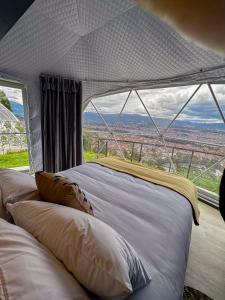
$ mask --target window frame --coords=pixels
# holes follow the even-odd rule
[[[24,117],[25,125],[26,135],[28,150],[29,167],[30,171],[33,170],[33,165],[30,148],[31,150],[31,148],[29,136],[29,117],[28,111],[29,113],[28,104],[28,97],[27,90],[26,86],[22,83],[13,80],[7,79],[0,77],[0,86],[5,87],[20,89],[22,92],[22,98],[24,110]]]
[[[197,85],[196,89],[192,95],[185,103],[184,107],[188,104],[193,97],[203,85],[207,85],[209,87],[213,100],[215,103],[222,119],[225,125],[225,117],[220,105],[218,102],[217,98],[213,89],[212,88],[213,85],[225,85],[225,81],[219,82],[214,81],[216,82],[199,82],[181,85],[176,85],[168,86],[168,88],[171,87],[177,87],[188,86]],[[147,90],[148,88],[149,87],[141,88],[135,87],[137,88],[130,88],[126,90],[119,90],[109,93],[100,94],[94,97],[91,97],[86,105],[83,110],[83,114],[85,112],[89,104],[91,104],[96,112],[102,119],[106,126],[108,130],[112,135],[110,128],[109,128],[107,123],[101,115],[96,107],[93,102],[96,99],[103,97],[103,96],[114,95],[124,92],[128,92],[128,95],[124,104],[121,112],[120,113],[122,112],[125,105],[126,105],[132,91],[135,91],[138,97],[141,101],[142,103],[142,100],[139,94],[137,93],[141,90]],[[198,196],[199,200],[200,200],[213,206],[217,208],[219,207],[219,195],[216,194],[203,188],[199,187],[196,185],[197,186]],[[165,88],[165,86],[161,86],[163,87],[151,87],[148,89],[156,89]],[[183,109],[183,107],[176,115],[175,119],[172,121],[176,120],[177,117]],[[156,124],[155,126],[157,130],[158,129]],[[115,138],[113,137],[116,143],[117,142]],[[148,113],[148,111],[146,108],[146,112]],[[149,113],[149,117],[151,118],[151,116]],[[145,107],[143,103],[144,109]]]

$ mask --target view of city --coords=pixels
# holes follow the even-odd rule
[[[84,113],[84,148],[86,152],[86,160],[90,160],[104,156],[113,156],[119,159],[124,158],[130,161],[163,170],[177,173],[190,179],[198,186],[217,194],[222,173],[225,166],[225,126],[224,122],[225,96],[225,85],[212,85],[213,95],[208,85],[202,85],[201,87],[193,86],[147,90],[129,93],[125,93],[102,97],[94,100],[89,104]],[[196,90],[198,90],[190,102],[186,103]],[[215,93],[217,102],[213,97]],[[220,111],[218,109],[218,102]]]

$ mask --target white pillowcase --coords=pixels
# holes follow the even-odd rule
[[[23,200],[41,200],[37,188],[35,181],[35,178],[27,174],[10,169],[0,169],[0,217],[10,221],[10,217],[5,209],[5,207],[8,202],[12,203]]]
[[[86,300],[90,299],[87,294],[72,275],[64,268],[63,264],[56,259],[50,251],[43,246],[31,235],[20,227],[13,225],[2,219],[0,219],[0,299],[11,300],[80,300]]]
[[[12,215],[15,223],[28,231],[32,234],[44,245],[53,252],[56,257],[62,261],[65,265],[73,274],[80,283],[90,291],[95,294],[106,299],[123,299],[136,290],[145,286],[151,280],[134,250],[118,233],[109,226],[96,218],[79,210],[73,209],[55,204],[37,201],[25,201],[12,204],[8,204],[7,207]]]

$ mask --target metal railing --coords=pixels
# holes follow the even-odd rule
[[[125,139],[121,139],[117,137],[117,143],[119,143],[122,150],[123,150],[124,144],[129,145],[129,149],[127,146],[125,149],[127,153],[126,160],[134,162],[147,164],[154,167],[151,163],[159,159],[161,164],[160,167],[165,170],[171,172],[175,172],[171,165],[171,160],[177,167],[179,166],[177,173],[190,179],[198,185],[199,198],[216,206],[218,206],[218,195],[209,190],[206,189],[205,184],[201,183],[204,181],[203,175],[208,172],[210,176],[215,176],[215,171],[213,168],[217,165],[219,165],[225,161],[225,156],[217,151],[213,151],[210,149],[207,151],[199,149],[195,149],[197,143],[194,143],[192,148],[188,147],[177,145],[167,145],[168,153],[171,156],[169,161],[166,154],[162,160],[160,155],[155,153],[152,159],[152,155],[146,147],[149,147],[153,149],[160,149],[164,150],[164,145],[156,142],[155,143],[129,140]],[[118,157],[119,153],[115,144],[114,138],[108,138],[96,136],[89,141],[89,147],[91,143],[92,148],[91,152],[95,152],[97,160],[101,156],[106,156],[110,155]],[[209,166],[204,164],[205,157],[209,162],[213,162]],[[210,143],[210,146],[218,147],[218,144]],[[219,178],[215,183],[217,188],[219,184]],[[203,162],[198,159],[200,156],[203,160]],[[207,155],[211,156],[211,158],[207,159]],[[182,156],[177,156],[179,152]],[[85,139],[85,133],[84,135],[84,141]],[[210,198],[213,201],[209,201]],[[156,167],[157,169],[159,162]]]
[[[171,159],[175,158],[174,157],[175,150],[185,151],[186,152],[190,152],[190,157],[189,162],[187,168],[187,174],[186,176],[188,179],[191,171],[193,159],[195,153],[198,153],[206,155],[212,155],[225,160],[225,159],[224,155],[213,152],[189,149],[183,147],[177,146],[173,146],[167,145],[167,149],[171,149]],[[132,163],[134,156],[134,146],[136,145],[140,145],[139,155],[138,162],[141,162],[142,158],[143,146],[151,146],[157,148],[164,148],[164,146],[160,144],[154,143],[149,143],[137,141],[133,141],[117,139],[117,142],[121,143],[130,144],[132,145],[131,150],[130,159],[129,159]],[[106,138],[99,138],[97,141],[97,149],[96,154],[98,159],[100,157],[99,156],[101,148],[105,149],[104,154],[107,158],[109,151],[109,145],[108,147],[109,142],[114,142],[114,139]],[[100,147],[101,142],[102,143],[106,144],[105,145],[104,147]],[[170,161],[169,168],[169,173],[171,170],[171,163]],[[218,163],[221,161],[220,159]]]

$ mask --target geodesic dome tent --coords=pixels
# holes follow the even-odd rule
[[[18,122],[18,120],[16,116],[9,110],[3,105],[0,102],[0,123],[3,122],[7,121],[12,122]]]
[[[31,154],[35,169],[39,168],[41,164],[40,103],[39,77],[41,73],[50,74],[55,74],[76,79],[82,81],[83,103],[85,107],[91,98],[97,95],[127,90],[131,88],[158,87],[188,84],[199,82],[220,82],[224,80],[225,72],[224,58],[208,50],[201,48],[186,40],[171,28],[156,17],[147,13],[132,0],[112,0],[108,1],[96,0],[35,0],[34,2],[0,42],[0,70],[4,78],[18,80],[27,87],[28,94],[27,113],[29,120],[29,138],[31,146]]]

